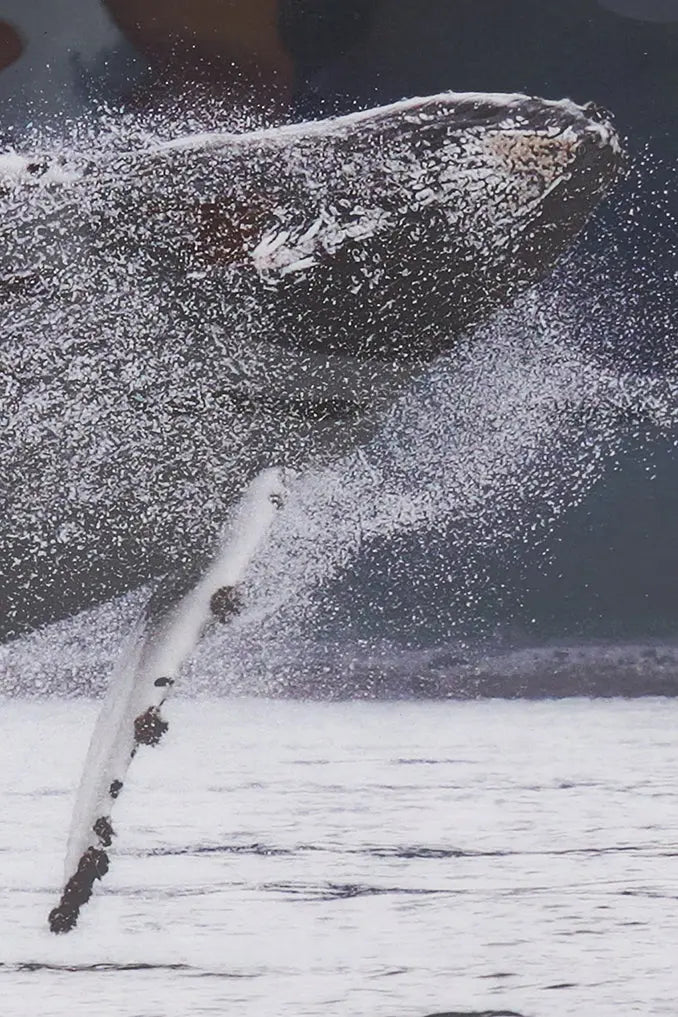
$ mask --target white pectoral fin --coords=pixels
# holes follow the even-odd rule
[[[282,470],[266,469],[253,480],[235,506],[214,553],[205,568],[191,576],[163,581],[150,601],[114,673],[91,740],[74,809],[65,865],[65,887],[58,905],[48,916],[52,932],[67,932],[76,925],[80,909],[91,895],[94,882],[107,872],[109,861],[106,849],[110,847],[114,833],[111,822],[112,807],[122,788],[129,765],[140,744],[156,745],[168,727],[159,712],[180,671],[212,619],[225,621],[240,609],[239,586],[285,500]]]

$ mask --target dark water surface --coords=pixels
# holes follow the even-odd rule
[[[71,936],[56,939],[46,930],[46,913],[55,902],[72,799],[96,709],[91,701],[31,702],[5,700],[0,718],[0,996],[5,1015],[128,1017],[217,1014],[361,1017],[415,1017],[433,1013],[503,1011],[552,1017],[674,1014],[678,990],[674,958],[678,937],[678,749],[676,700],[650,699],[635,702],[299,703],[240,700],[177,702],[169,707],[170,733],[162,747],[139,754],[116,812],[112,869]]]

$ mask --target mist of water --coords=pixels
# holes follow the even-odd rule
[[[651,445],[657,435],[676,436],[678,421],[678,375],[672,370],[637,369],[628,357],[619,364],[599,353],[622,338],[642,345],[642,336],[629,334],[637,324],[633,291],[609,270],[602,290],[586,295],[579,285],[589,264],[575,257],[557,278],[537,288],[433,366],[408,391],[390,413],[375,441],[331,466],[310,471],[292,481],[286,505],[264,550],[258,555],[242,590],[248,608],[237,622],[208,634],[186,677],[188,687],[215,690],[235,684],[258,692],[285,687],[285,648],[302,646],[334,608],[324,592],[329,580],[347,571],[366,546],[407,533],[442,534],[454,545],[455,582],[469,608],[487,588],[483,554],[489,549],[537,544],[561,516],[583,501],[621,454],[630,438]],[[148,592],[138,591],[1,648],[0,688],[27,692],[100,690],[121,639]],[[95,130],[97,154],[149,144],[205,125],[154,122],[150,124],[114,116]],[[92,150],[93,128],[79,125],[69,145],[56,144],[59,165],[67,172],[75,151]],[[412,575],[413,584],[427,582],[427,575]],[[45,137],[33,142],[44,149]]]

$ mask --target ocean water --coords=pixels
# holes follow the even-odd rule
[[[140,751],[115,811],[111,870],[85,909],[76,932],[56,938],[47,931],[46,915],[57,899],[70,810],[98,704],[90,700],[40,701],[4,700],[0,718],[0,997],[5,1017],[170,1017],[189,1014],[287,1015],[297,1017],[416,1017],[443,1012],[511,1011],[529,1017],[675,1016],[678,991],[675,950],[678,939],[678,701],[657,700],[309,703],[245,699],[201,699],[168,703],[169,734],[159,748]]]

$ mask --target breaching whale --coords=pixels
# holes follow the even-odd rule
[[[547,272],[583,224],[618,171],[622,151],[606,116],[591,108],[508,95],[443,94],[325,121],[240,134],[210,134],[125,150],[0,156],[0,304],[3,365],[0,532],[2,575],[0,636],[10,636],[144,583],[209,545],[233,496],[258,469],[270,463],[298,468],[316,456],[330,457],[369,435],[384,408],[418,368]]]
[[[285,499],[285,472],[334,457],[370,437],[385,409],[424,365],[549,271],[618,175],[623,151],[607,115],[597,108],[512,95],[446,93],[323,121],[242,133],[211,133],[121,149],[59,155],[7,153],[0,158],[0,301],[6,374],[0,554],[5,574],[5,634],[20,631],[171,571],[152,597],[108,694],[88,755],[69,840],[64,893],[49,918],[52,931],[68,931],[108,863],[112,807],[139,744],[156,744],[166,727],[159,710],[185,658],[212,619],[226,620],[239,609],[238,585]]]

